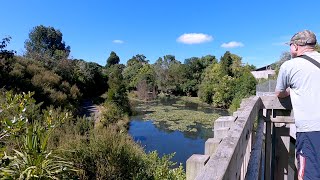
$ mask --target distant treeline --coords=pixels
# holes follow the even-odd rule
[[[255,81],[250,71],[256,68],[253,65],[243,64],[239,56],[228,51],[218,60],[215,56],[211,55],[200,57],[192,57],[184,60],[184,64],[177,60],[174,55],[166,55],[156,60],[154,64],[150,64],[148,59],[142,54],[137,54],[127,61],[127,65],[119,64],[120,60],[116,53],[112,51],[106,61],[106,65],[102,66],[96,63],[90,62],[80,59],[68,59],[71,49],[62,39],[62,33],[52,27],[46,27],[41,25],[33,28],[29,35],[29,39],[25,42],[26,53],[22,56],[11,56],[14,52],[6,49],[6,44],[10,42],[10,37],[3,38],[0,55],[3,57],[0,66],[1,70],[0,78],[2,79],[0,86],[20,92],[32,91],[36,92],[34,98],[38,101],[42,101],[46,104],[53,104],[57,106],[76,106],[80,98],[96,97],[106,92],[109,98],[121,105],[126,106],[122,101],[128,101],[120,96],[125,96],[126,92],[134,91],[140,99],[148,99],[150,94],[154,96],[160,93],[171,94],[181,96],[198,96],[204,101],[212,104],[217,107],[229,108],[233,101],[237,102],[242,98],[255,93]],[[129,110],[127,106],[125,110]]]
[[[0,166],[0,176],[9,179],[55,179],[154,179],[186,179],[181,165],[178,169],[171,169],[172,163],[169,156],[160,159],[156,153],[145,154],[142,148],[133,142],[127,133],[128,116],[132,113],[127,93],[136,94],[137,98],[147,100],[161,94],[181,96],[198,96],[202,100],[217,107],[236,109],[242,98],[255,94],[256,81],[250,72],[255,66],[243,64],[240,57],[227,51],[218,61],[214,55],[209,55],[202,57],[191,57],[182,63],[175,59],[175,55],[166,55],[156,60],[154,64],[150,64],[148,59],[142,54],[137,54],[127,61],[126,65],[120,64],[120,59],[115,52],[111,52],[104,66],[85,60],[68,58],[72,48],[64,43],[62,33],[57,29],[40,25],[32,29],[25,43],[26,54],[18,56],[13,50],[8,50],[7,46],[12,38],[4,37],[0,43],[0,111]],[[100,116],[97,120],[89,120],[84,117],[79,117],[80,104],[83,99],[94,99],[101,103]]]

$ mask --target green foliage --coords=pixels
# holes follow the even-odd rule
[[[1,58],[5,59],[12,58],[14,55],[15,51],[11,50],[7,50],[5,49],[10,42],[11,38],[12,37],[8,36],[4,38],[3,38],[1,42],[0,40],[0,59],[3,59]]]
[[[77,117],[75,124],[71,124],[71,128],[73,128],[76,134],[84,135],[88,135],[90,131],[94,128],[94,120],[91,120],[87,118],[85,116],[83,117]]]
[[[143,65],[139,63],[137,63],[129,66],[128,66],[124,69],[123,76],[125,81],[126,81],[128,89],[130,90],[135,89],[138,82],[137,81],[137,77],[136,77],[141,67],[142,69]]]
[[[44,102],[44,105],[54,104],[57,108],[59,106],[73,108],[77,106],[81,97],[89,98],[98,96],[104,93],[108,89],[107,80],[107,76],[102,66],[101,66],[96,63],[89,63],[82,60],[57,60],[56,66],[50,68],[39,61],[32,59],[28,59],[24,57],[15,57],[9,60],[5,59],[0,63],[0,78],[1,76],[0,86],[9,89],[13,89],[18,92],[34,91],[35,95],[34,98],[39,102]]]
[[[150,100],[155,98],[156,96],[156,74],[154,70],[153,66],[149,65],[150,64],[146,64],[142,67],[140,68],[137,74],[134,79],[135,84],[136,88],[137,95],[139,99]]]
[[[177,63],[173,63],[170,67],[168,73],[169,73],[168,86],[168,87],[172,93],[173,94],[177,95],[182,94],[182,85],[184,81],[186,76],[185,73],[185,66],[178,61]]]
[[[25,70],[26,68],[22,65],[18,63],[14,63],[12,67],[12,69],[9,74],[10,75],[17,78],[21,79],[24,78],[25,74]]]
[[[122,74],[122,69],[120,65],[114,65],[109,68],[108,83],[109,88],[107,94],[107,101],[115,103],[122,111],[130,114],[131,112],[129,101],[126,90],[126,86],[125,86]]]
[[[195,96],[197,93],[202,79],[202,75],[204,71],[208,66],[212,64],[217,63],[215,56],[208,55],[200,58],[194,57],[185,60],[184,65],[185,63],[185,65],[184,69],[180,70],[181,71],[176,73],[184,73],[183,81],[181,86],[184,93],[188,95],[189,96]]]
[[[80,96],[81,98],[81,93],[79,89],[76,85],[72,85],[74,86],[71,86],[70,90],[70,94],[68,95],[70,95],[72,99],[77,100]]]
[[[232,71],[232,66],[233,62],[232,55],[229,51],[226,51],[224,55],[221,58],[219,63],[221,64],[221,68],[222,70],[225,74],[226,75],[233,76]]]
[[[201,123],[201,127],[208,130],[208,132],[211,131],[213,122],[220,116],[218,113],[206,112],[202,111],[207,108],[209,109],[213,108],[207,104],[200,102],[197,97],[188,97],[184,96],[183,98],[170,98],[170,103],[166,104],[159,103],[155,104],[155,103],[147,105],[143,103],[137,104],[135,107],[140,110],[150,112],[145,115],[143,119],[148,120],[152,119],[154,124],[160,129],[165,126],[166,131],[179,131],[185,133],[186,136],[189,136],[191,134],[195,134],[199,135],[199,131],[203,131],[196,127]],[[213,134],[200,133],[200,137],[207,138]],[[190,104],[197,107],[198,110],[188,109]],[[187,102],[190,98],[194,98],[198,100],[198,102]]]
[[[141,65],[146,64],[150,61],[145,58],[147,57],[142,54],[137,54],[137,55],[132,57],[132,58],[127,61],[127,66],[132,66],[136,64],[143,64]]]
[[[77,166],[83,170],[78,172],[79,179],[160,179],[186,179],[181,165],[178,169],[171,169],[174,163],[170,162],[169,160],[172,156],[166,156],[161,158],[154,152],[149,155],[146,155],[141,147],[133,142],[130,136],[124,133],[120,133],[109,127],[106,129],[98,129],[92,132],[88,139],[83,137],[65,139],[65,141],[63,145],[65,149],[73,149],[65,154],[66,157],[73,158]]]
[[[73,82],[75,83],[84,97],[91,97],[98,96],[104,93],[108,88],[107,79],[107,75],[103,71],[103,67],[96,63],[90,62],[89,63],[84,61],[85,60],[73,60],[73,64],[74,64],[73,68],[72,73],[67,75],[72,75]]]
[[[240,77],[236,79],[235,89],[236,95],[243,96],[243,97],[247,95],[255,95],[256,91],[256,86],[257,82],[256,80],[250,71],[250,69],[247,69],[245,66],[242,70],[241,76]]]
[[[258,68],[256,66],[247,64],[246,63],[246,67],[247,65],[250,71],[254,71]]]
[[[40,62],[32,59],[28,59],[23,57],[14,57],[9,60],[5,59],[0,64],[0,75],[1,79],[0,86],[4,87],[9,90],[13,90],[17,92],[24,92],[31,91],[35,92],[34,98],[39,102],[44,102],[44,106],[48,106],[49,104],[53,104],[57,107],[59,106],[71,108],[77,106],[78,98],[80,98],[82,94],[77,86],[74,83],[71,87],[70,83],[73,83],[72,79],[64,79],[56,73],[46,67]]]
[[[171,55],[165,55],[162,59],[161,57],[155,62],[154,67],[154,69],[156,73],[156,82],[158,89],[164,93],[170,93],[175,90],[176,86],[177,85],[175,81],[177,73],[175,70],[173,70],[171,69],[177,67],[174,65],[179,64],[181,63],[175,59],[175,56]]]
[[[132,58],[127,61],[127,65],[123,72],[123,77],[127,85],[127,89],[132,90],[134,90],[137,86],[141,80],[141,77],[137,77],[137,76],[141,76],[137,74],[142,74],[144,73],[139,73],[140,69],[146,65],[148,65],[148,61],[145,56],[141,54],[137,54],[137,55],[132,57]],[[145,70],[142,71],[145,72]]]
[[[227,51],[221,59],[220,64],[214,64],[210,66],[206,69],[204,73],[202,82],[200,86],[198,94],[200,98],[204,101],[208,103],[212,103],[216,107],[229,108],[230,104],[233,111],[239,106],[241,99],[251,95],[255,94],[256,81],[250,71],[250,65],[243,66],[241,62],[241,57],[233,54]]]
[[[123,118],[124,114],[120,108],[114,103],[110,102],[105,102],[103,106],[102,113],[101,111],[102,117],[100,121],[101,121],[102,125],[107,126],[115,123],[122,118]]]
[[[113,65],[119,64],[120,60],[120,59],[114,51],[113,50],[110,54],[110,55],[107,60],[106,67],[111,67]]]
[[[160,180],[164,180],[162,179],[171,180],[182,180],[186,179],[186,176],[182,165],[180,164],[178,168],[173,169],[170,167],[172,167],[177,163],[175,163],[169,160],[174,156],[175,153],[167,155],[165,155],[161,158],[159,158],[158,152],[154,151],[149,154],[148,153],[146,161],[148,161],[150,171],[151,169],[153,178],[151,179]]]
[[[32,84],[37,87],[43,87],[48,88],[58,86],[60,83],[61,77],[51,71],[47,70],[48,71],[42,71],[39,73],[33,76],[31,80]]]
[[[33,117],[27,114],[30,110],[34,110],[35,105],[35,101],[31,98],[32,94],[14,95],[10,92],[6,93],[6,98],[5,102],[2,102],[1,124],[3,130],[1,133],[1,138],[8,136],[18,135],[23,138],[18,141],[18,146],[19,150],[13,149],[15,156],[9,155],[5,152],[1,157],[0,176],[6,179],[59,179],[64,178],[71,173],[76,171],[73,167],[73,163],[66,160],[56,155],[55,151],[48,150],[48,141],[54,129],[62,122],[68,119],[69,114],[66,112],[57,111],[52,108],[43,111],[42,117]]]
[[[217,85],[216,83],[213,90],[214,92],[214,94],[212,98],[212,102],[215,107],[217,107],[228,108],[231,103],[234,96],[232,89],[234,85],[234,78],[231,77],[227,75],[226,75],[219,79],[219,81]]]
[[[288,52],[283,52],[280,57],[279,61],[275,62],[276,63],[271,64],[272,70],[273,68],[276,72],[276,76],[277,75],[280,69],[280,66],[286,61],[291,59],[291,55],[290,52],[286,51]]]
[[[32,57],[37,59],[41,59],[41,57],[50,56],[48,57],[58,59],[62,58],[66,58],[69,56],[70,50],[70,46],[66,46],[64,41],[62,40],[62,36],[63,36],[61,32],[52,27],[48,27],[41,25],[33,28],[29,34],[29,39],[25,42],[26,54],[28,57]]]
[[[235,112],[240,106],[241,102],[243,98],[244,97],[239,96],[235,96],[237,97],[234,97],[230,106],[229,109],[230,112]]]
[[[27,114],[31,108],[31,110],[33,110],[35,105],[34,104],[34,99],[32,99],[32,93],[14,94],[12,93],[14,92],[8,92],[3,95],[0,96],[1,102],[0,100],[1,105],[0,107],[1,111],[0,116],[0,141],[9,136],[13,136],[18,134],[28,121],[28,117]]]
[[[219,64],[211,64],[205,71],[203,77],[202,83],[201,83],[199,88],[198,95],[199,96],[201,100],[210,104],[213,102],[213,97],[215,93],[215,90],[220,84],[221,79],[225,74],[221,68],[221,65]]]
[[[3,53],[1,52],[5,51],[6,46],[10,43],[11,37],[9,36],[4,38],[3,38],[1,43],[0,46],[0,52]]]
[[[149,90],[150,89],[153,89],[155,85],[155,72],[152,66],[148,64],[145,65],[139,69],[139,70],[136,76],[135,81],[139,82],[144,81],[146,81],[148,85]]]
[[[229,108],[229,111],[233,112],[237,110],[236,109],[240,107],[240,104],[242,99],[256,94],[256,86],[257,82],[253,75],[251,74],[250,69],[250,68],[246,66],[247,67],[242,68],[242,72],[240,77],[236,79],[235,80],[235,86],[233,90],[234,96],[234,97],[231,104]]]

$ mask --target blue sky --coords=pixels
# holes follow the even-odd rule
[[[71,46],[71,57],[105,65],[111,51],[115,51],[124,64],[133,56],[137,54],[144,54],[151,63],[155,62],[158,58],[168,54],[175,55],[177,60],[182,62],[186,59],[192,57],[201,57],[209,54],[215,56],[219,59],[226,51],[242,56],[244,63],[254,64],[258,67],[277,61],[282,53],[290,48],[284,45],[295,32],[305,29],[309,29],[320,35],[320,20],[317,7],[320,7],[320,1],[278,1],[274,0],[264,1],[252,1],[226,0],[222,1],[208,0],[112,0],[54,0],[28,0],[1,0],[1,9],[0,39],[9,34],[12,38],[8,49],[16,50],[19,55],[24,53],[24,43],[31,29],[38,25],[51,26],[63,32],[63,39],[67,45]]]

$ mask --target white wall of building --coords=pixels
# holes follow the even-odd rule
[[[259,79],[263,78],[268,79],[269,75],[273,76],[274,74],[275,76],[275,70],[266,70],[262,71],[251,71],[251,72],[256,79]]]

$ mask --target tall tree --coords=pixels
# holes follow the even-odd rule
[[[69,56],[70,50],[70,46],[66,46],[65,42],[62,39],[63,36],[61,32],[52,27],[48,27],[41,25],[33,28],[29,34],[29,39],[25,41],[26,54],[27,56],[32,57],[37,57],[41,58],[45,55],[50,57],[61,58],[65,58]]]
[[[127,65],[124,70],[123,73],[123,77],[127,85],[127,88],[130,90],[135,89],[138,83],[140,83],[136,80],[138,80],[137,76],[140,70],[143,66],[148,65],[149,60],[146,60],[146,57],[142,54],[137,54],[137,55],[132,57],[132,58],[127,61]]]
[[[231,67],[231,75],[238,77],[241,76],[242,67],[243,67],[242,61],[242,57],[239,56],[235,54],[231,54],[232,63],[230,69]]]
[[[273,68],[276,72],[277,75],[280,69],[280,66],[286,61],[287,61],[291,59],[291,55],[289,51],[285,51],[284,53],[283,51],[278,61],[272,64],[271,63],[272,70]],[[276,75],[275,77],[277,77]]]
[[[10,43],[11,37],[9,36],[6,37],[1,40],[3,41],[0,41],[0,59],[4,58],[4,59],[8,58],[13,57],[14,53],[17,53],[13,50],[6,50],[7,45]]]
[[[0,41],[0,59],[3,59],[1,58],[5,59],[12,58],[15,52],[16,54],[16,51],[12,50],[6,50],[7,45],[10,43],[11,37],[9,36],[6,37],[1,40],[3,41]]]
[[[169,70],[174,64],[181,63],[175,59],[175,56],[171,55],[165,55],[163,58],[159,57],[159,59],[155,62],[154,67],[156,73],[156,77],[158,89],[165,93],[168,93],[172,91],[173,89],[172,72],[171,74]]]
[[[103,66],[102,68],[99,64],[92,62],[87,62],[81,59],[80,60],[74,59],[76,60],[72,60],[73,64],[73,69],[72,76],[73,74],[73,79],[75,82],[79,87],[85,98],[86,97],[91,97],[100,95],[108,89],[107,81],[107,77],[103,72]]]
[[[252,74],[251,74],[249,66],[244,66],[241,61],[241,57],[235,54],[231,54],[228,50],[221,59],[220,63],[216,64],[213,64],[206,68],[203,75],[203,79],[199,87],[198,96],[203,100],[208,103],[213,103],[214,106],[219,107],[228,108],[232,104],[234,108],[238,108],[241,99],[247,96],[255,94],[256,81]]]
[[[200,58],[196,57],[193,57],[185,60],[185,76],[186,74],[185,80],[182,84],[182,88],[185,93],[189,96],[195,96],[197,95],[198,87],[201,83],[201,78],[203,73],[205,69],[206,68],[212,64],[218,63],[217,62],[217,58],[216,60],[215,56],[207,55],[205,56]]]
[[[144,100],[153,99],[156,95],[156,89],[155,76],[155,72],[153,66],[146,64],[147,65],[143,65],[143,67],[139,69],[138,73],[137,74],[134,79],[134,80],[136,83],[137,90],[138,96],[141,99],[146,99]],[[151,95],[153,96],[150,96]]]
[[[224,71],[226,75],[232,76],[232,67],[231,67],[233,62],[232,60],[232,56],[230,52],[228,51],[226,51],[224,55],[221,57],[220,61],[221,67],[223,71],[223,73]]]
[[[120,59],[114,51],[111,51],[109,58],[108,57],[106,67],[111,67],[112,65],[119,64],[120,60]]]
[[[108,101],[114,103],[124,112],[126,112],[130,114],[131,112],[130,106],[128,98],[126,91],[126,87],[125,83],[123,79],[123,74],[122,76],[123,67],[119,64],[115,64],[117,65],[110,66],[108,74],[108,84],[109,88],[107,94],[108,97],[107,98]]]

